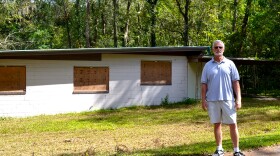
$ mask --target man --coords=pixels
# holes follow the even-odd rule
[[[224,57],[223,55],[225,48],[224,43],[220,40],[215,40],[213,44],[212,50],[214,54],[212,60],[208,61],[205,65],[202,72],[201,83],[202,108],[208,111],[211,123],[215,124],[214,125],[214,132],[217,148],[213,156],[223,156],[224,152],[222,146],[222,123],[229,125],[231,139],[234,147],[234,156],[245,156],[239,149],[239,135],[237,125],[236,115],[236,111],[241,108],[241,94],[239,82],[239,74],[235,65],[232,61]]]

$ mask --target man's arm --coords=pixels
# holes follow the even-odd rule
[[[207,88],[207,84],[203,83],[201,85],[201,92],[202,106],[203,110],[207,110],[207,109],[208,105],[207,107],[206,96]]]
[[[235,104],[236,109],[240,109],[242,104],[241,103],[241,91],[239,81],[234,81],[233,83],[233,87],[235,95],[236,95]]]

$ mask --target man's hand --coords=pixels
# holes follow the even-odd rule
[[[235,102],[235,106],[236,110],[240,109],[242,105],[241,102],[241,100],[236,100]]]
[[[207,89],[207,87],[208,89],[207,84],[203,83],[201,85],[201,92],[202,106],[203,110],[205,110],[206,111],[208,107],[206,99],[206,95]]]
[[[236,110],[240,109],[241,107],[241,93],[239,81],[234,81],[233,84],[233,88],[236,96],[235,105]]]
[[[206,111],[208,107],[207,103],[204,99],[202,102],[202,106],[203,110],[205,110]]]

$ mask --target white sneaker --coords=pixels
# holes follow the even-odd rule
[[[216,150],[212,156],[224,156],[224,151],[222,150]]]

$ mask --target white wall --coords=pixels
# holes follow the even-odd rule
[[[77,112],[108,108],[117,108],[135,105],[157,105],[161,103],[162,99],[168,95],[170,101],[179,101],[188,96],[187,66],[187,58],[182,56],[156,56],[138,55],[102,54],[102,61],[60,61],[52,60],[0,60],[0,65],[19,65],[26,66],[26,95],[0,95],[0,116],[17,116],[21,117],[26,116],[31,116],[43,114],[53,114],[71,112]],[[105,66],[109,67],[110,74],[109,89],[109,93],[87,94],[72,94],[73,90],[73,66]],[[140,86],[140,74],[141,60],[168,60],[172,61],[172,85],[166,86]]]

